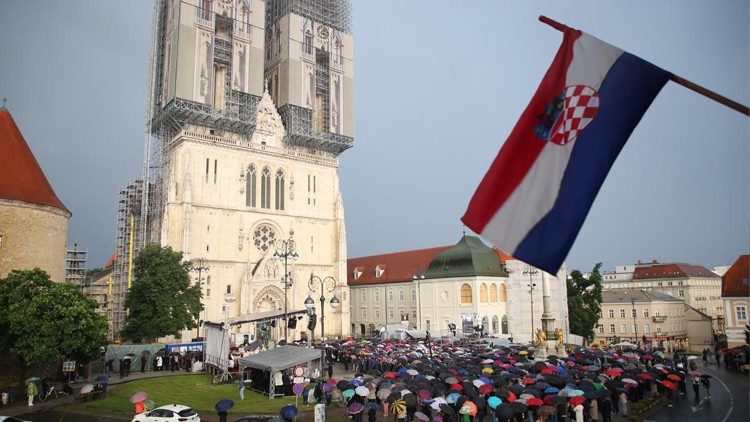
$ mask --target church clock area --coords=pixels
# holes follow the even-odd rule
[[[348,335],[349,317],[345,221],[338,174],[339,156],[354,143],[353,56],[350,4],[343,0],[160,0],[156,2],[147,131],[145,170],[148,183],[135,227],[136,249],[153,242],[184,252],[184,260],[202,259],[211,276],[201,280],[205,310],[199,315],[202,321],[229,322],[259,313],[283,313],[305,312],[310,278],[334,278],[333,294],[343,303],[336,309],[326,309],[325,335]],[[266,339],[273,343],[298,340],[309,335],[304,323],[292,328],[260,322],[231,325],[230,333],[238,339]],[[182,339],[191,338],[196,332],[183,331]],[[280,252],[293,244],[294,254]]]

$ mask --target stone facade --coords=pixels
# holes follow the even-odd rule
[[[60,282],[65,281],[66,245],[70,213],[55,207],[33,204],[19,201],[0,199],[0,277],[5,277],[12,269],[25,270],[38,267],[47,272],[53,281]]]

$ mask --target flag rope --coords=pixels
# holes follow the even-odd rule
[[[670,80],[682,86],[706,97],[747,116],[750,116],[750,107],[734,101],[707,88],[676,75],[672,74]],[[557,30],[563,32],[568,27],[564,24],[563,24],[541,14],[538,18],[540,22],[544,23]]]

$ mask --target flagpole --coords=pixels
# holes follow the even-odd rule
[[[706,97],[747,116],[750,116],[750,107],[744,105],[734,101],[711,90],[672,73],[670,80],[697,93]],[[566,25],[556,21],[541,14],[538,19],[542,22],[559,31],[564,31],[567,27]]]

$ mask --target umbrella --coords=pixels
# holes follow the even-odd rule
[[[147,412],[155,408],[155,404],[152,400],[148,399],[144,401],[144,406]]]
[[[283,419],[294,419],[298,413],[298,409],[296,406],[292,405],[287,405],[283,407],[282,407],[280,411],[280,414]]]
[[[355,394],[355,390],[351,389],[347,389],[342,392],[342,396],[347,399],[353,397]]]
[[[513,405],[512,406],[514,413],[521,414],[525,413],[527,410],[527,405],[523,403],[519,402],[515,402],[511,404]]]
[[[108,377],[104,375],[99,375],[96,379],[97,382],[100,383],[104,384],[108,383]]]
[[[418,401],[416,396],[412,393],[406,393],[408,394],[404,394],[402,398],[405,402],[408,409],[415,409]]]
[[[215,404],[215,410],[218,412],[225,412],[234,407],[234,403],[232,400],[228,399],[223,399],[221,400]]]
[[[679,375],[673,374],[669,374],[671,375],[667,375],[667,377],[668,379],[673,381],[677,381],[677,382],[681,380],[681,377]]]
[[[147,398],[147,394],[144,392],[137,392],[130,398],[129,402],[134,404],[140,402],[145,401]]]
[[[543,405],[543,402],[540,398],[534,397],[526,400],[526,405],[529,406],[539,406]]]
[[[459,394],[457,393],[451,393],[445,399],[448,404],[455,404],[459,397]]]
[[[364,408],[364,404],[356,402],[348,406],[347,410],[349,414],[353,414],[352,415],[360,413]]]
[[[328,383],[325,383],[322,388],[324,392],[328,393],[333,391],[334,387],[334,386]]]
[[[426,422],[430,420],[429,416],[421,412],[415,412],[415,415],[414,413],[415,418],[421,421]]]
[[[625,378],[621,380],[623,381],[622,382],[630,384],[634,384],[634,385],[638,384],[638,382],[630,378]]]
[[[457,384],[458,382],[457,378],[453,377],[449,377],[445,379],[445,383],[448,384]]]
[[[574,406],[581,405],[586,401],[585,397],[577,396],[576,397],[572,397],[569,402],[571,406],[576,407]]]
[[[495,408],[495,412],[500,420],[505,420],[513,418],[515,412],[512,404],[504,403]]]
[[[92,384],[87,384],[83,386],[80,391],[80,394],[86,394],[91,393],[94,389],[94,385]],[[138,401],[142,401],[144,400],[140,400]]]
[[[661,384],[665,387],[669,389],[674,391],[677,387],[676,386],[673,382],[668,381],[664,380],[666,381],[661,381]]]
[[[355,389],[355,393],[359,396],[363,397],[367,397],[369,394],[369,389],[365,386],[359,386]]]
[[[391,392],[389,389],[382,389],[377,392],[377,396],[379,400],[385,401],[390,396]]]
[[[31,376],[33,377],[29,377],[26,381],[26,383],[32,382],[36,382],[41,381],[41,378],[36,376]]]
[[[573,389],[575,390],[570,391],[569,396],[571,397],[575,397],[582,396],[585,394],[584,391],[577,389]]]
[[[502,400],[498,397],[494,396],[492,396],[487,399],[487,404],[490,408],[495,409],[498,405],[502,404]]]
[[[393,414],[398,415],[399,413],[403,413],[406,409],[406,403],[403,399],[399,399],[394,401],[391,405],[391,409]]]

